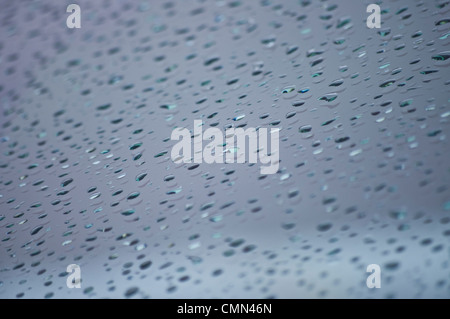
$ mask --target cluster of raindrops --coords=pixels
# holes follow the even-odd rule
[[[45,1],[5,1],[0,11],[0,295],[4,298],[295,298],[310,297],[365,298],[450,297],[450,165],[449,128],[450,3],[444,0],[381,1],[381,29],[366,28],[368,1],[259,0],[181,1],[79,1],[82,14],[81,29],[67,29],[65,2]],[[201,120],[202,128],[278,128],[280,133],[279,169],[276,174],[261,176],[258,163],[177,163],[171,160],[172,130],[181,127],[189,129],[194,140],[194,120]],[[382,289],[368,289],[366,283],[368,264],[379,264],[383,273]],[[68,268],[73,263],[81,268],[81,289],[67,287]],[[236,147],[224,144],[224,153],[237,153]]]

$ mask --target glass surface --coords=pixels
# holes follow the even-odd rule
[[[366,27],[368,1],[192,1],[76,1],[81,9],[81,28],[67,28],[69,1],[2,1],[0,8],[0,298],[448,298],[450,294],[450,217],[449,78],[450,6],[448,1],[379,1],[381,28]],[[279,168],[275,174],[261,174],[259,157],[257,163],[175,163],[170,154],[177,141],[170,139],[174,128],[186,128],[193,135],[195,120],[201,120],[203,132],[212,126],[225,133],[227,128],[279,129]],[[367,266],[374,264],[381,268],[381,288],[369,288]],[[72,263],[81,269],[81,288],[68,288],[67,281]],[[239,152],[225,145],[223,153]]]

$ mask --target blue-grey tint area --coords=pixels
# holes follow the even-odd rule
[[[0,11],[0,298],[450,298],[450,174],[449,123],[450,1],[377,1],[381,9],[381,28],[368,29],[366,8],[371,1],[245,0],[196,1],[17,1],[1,0]],[[280,128],[279,171],[273,175],[260,175],[260,163],[201,164],[175,164],[169,155],[176,142],[170,139],[173,129],[181,126],[193,131],[194,120],[203,120],[203,128]],[[81,29],[68,29],[66,6],[74,2],[81,6]],[[371,263],[381,266],[381,288],[367,288],[367,268]],[[67,288],[67,265],[81,266],[81,288]]]

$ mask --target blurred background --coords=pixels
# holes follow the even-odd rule
[[[74,1],[0,1],[0,298],[450,298],[450,221],[449,76],[450,6],[449,1],[376,1],[381,9],[381,29],[366,27],[368,1],[268,1],[118,1],[76,1],[81,9],[81,29],[66,27],[67,6]],[[172,129],[182,126],[192,130],[194,120],[202,120],[204,128],[255,127],[280,128],[279,172],[261,176],[258,164],[174,164],[170,158]],[[381,266],[381,288],[368,288],[366,267],[372,263]],[[80,265],[81,289],[66,287],[69,264]]]

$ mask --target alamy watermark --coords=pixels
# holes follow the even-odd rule
[[[379,5],[375,4],[369,4],[366,9],[366,13],[372,13],[367,17],[366,24],[368,28],[381,28],[381,9]],[[71,13],[67,18],[66,23],[68,28],[81,28],[81,7],[77,4],[71,4],[67,6],[66,12]]]
[[[71,13],[67,18],[66,21],[66,26],[69,28],[81,28],[81,9],[79,5],[75,4],[71,4],[67,6],[66,12]]]
[[[368,288],[381,288],[381,267],[377,264],[371,264],[367,266],[366,272],[372,273],[367,277],[366,284]]]
[[[81,288],[81,269],[79,265],[75,264],[71,264],[69,265],[68,265],[66,270],[69,275],[66,280],[66,284],[68,288]]]
[[[367,18],[366,23],[367,27],[372,29],[375,28],[380,28],[381,26],[381,9],[379,5],[373,4],[371,4],[367,6],[366,11],[367,13],[371,13]]]
[[[261,174],[274,174],[278,171],[279,165],[279,128],[271,128],[269,133],[267,128],[227,128],[224,134],[219,128],[211,127],[207,129],[203,132],[203,122],[200,120],[194,120],[193,134],[186,128],[176,128],[172,131],[171,140],[182,140],[173,146],[171,153],[171,158],[173,162],[178,163],[211,163],[244,163],[248,160],[249,163],[257,163],[259,161],[262,165],[260,169]],[[207,144],[203,150],[203,141],[211,141]],[[270,135],[270,153],[269,146],[268,135]],[[193,140],[193,153],[192,150],[192,144],[191,140]]]

